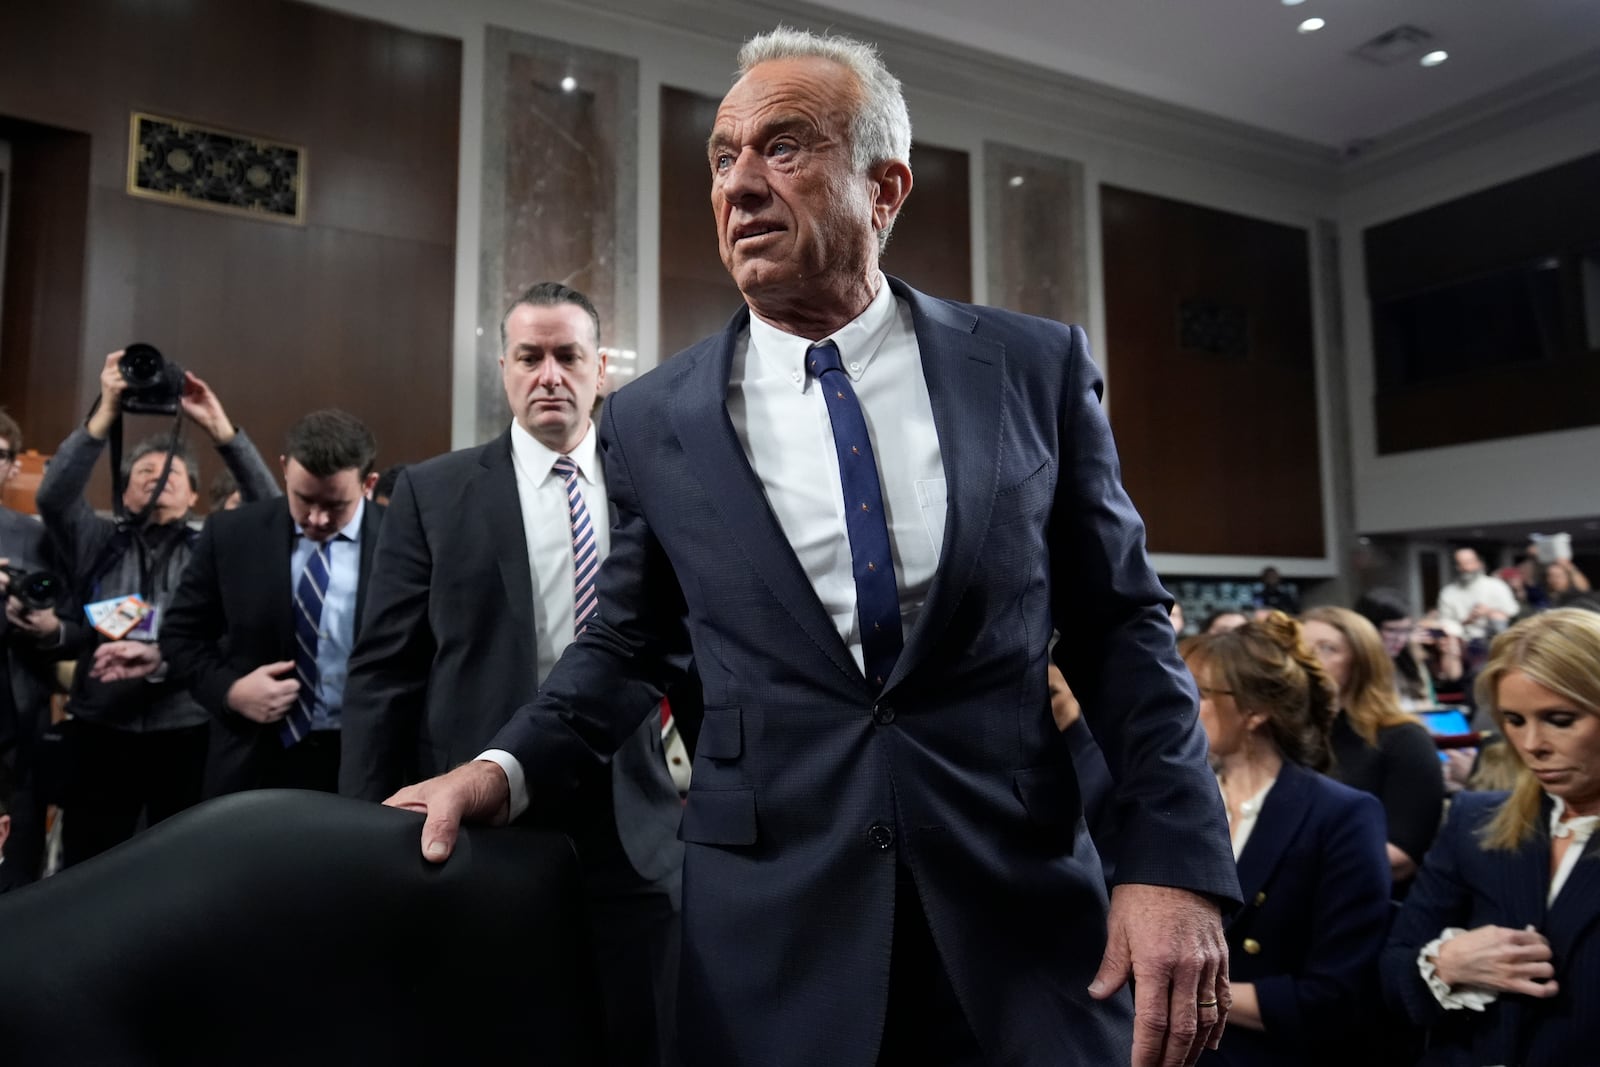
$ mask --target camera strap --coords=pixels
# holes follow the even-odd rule
[[[138,527],[144,525],[169,481],[174,461],[181,443],[184,417],[180,409],[174,420],[165,452],[165,461],[149,499],[137,513],[130,515],[126,513],[123,497],[127,486],[127,480],[123,473],[123,416],[119,412],[112,425],[108,439],[113,481],[113,514],[118,523]]]

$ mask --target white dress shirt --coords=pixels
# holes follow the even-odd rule
[[[565,479],[552,468],[562,454],[549,449],[514,421],[511,429],[512,452],[533,589],[534,640],[536,647],[536,681],[540,686],[574,636],[574,558],[571,525]],[[568,455],[578,467],[580,489],[594,529],[598,556],[602,561],[609,552],[610,525],[603,470],[598,460],[595,428],[592,421],[585,436]]]
[[[328,554],[328,585],[324,595],[319,622],[317,653],[318,686],[312,703],[311,726],[312,731],[337,730],[341,724],[340,713],[354,637],[360,570],[361,532],[366,500],[360,499],[352,518],[331,538]],[[291,597],[295,595],[304,570],[317,546],[297,524],[298,537],[291,555],[290,572]]]
[[[806,372],[805,355],[813,342],[783,332],[752,314],[749,333],[735,346],[727,398],[729,418],[784,534],[858,667],[863,665],[850,544],[845,519],[842,485],[830,419],[820,386]],[[903,631],[908,633],[920,612],[941,554],[946,512],[946,482],[930,398],[909,308],[896,300],[880,272],[877,295],[861,315],[828,337],[835,342],[868,426],[881,486],[900,601]]]
[[[574,554],[565,480],[552,469],[559,456],[514,421],[511,429],[512,455],[532,578],[536,682],[540,687],[562,652],[574,641]],[[597,555],[602,561],[609,552],[610,521],[603,469],[598,457],[596,431],[592,420],[584,437],[568,455],[578,467],[580,489],[594,529]],[[516,819],[528,806],[525,774],[519,762],[507,751],[494,749],[477,757],[497,763],[506,774],[511,795],[511,818]]]

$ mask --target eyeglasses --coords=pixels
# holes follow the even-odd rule
[[[11,462],[16,458],[17,454],[15,450],[7,448],[0,448],[0,462]]]
[[[1201,698],[1205,700],[1214,700],[1218,697],[1226,696],[1230,697],[1234,695],[1233,691],[1227,690],[1217,689],[1205,686],[1198,686],[1198,691]]]

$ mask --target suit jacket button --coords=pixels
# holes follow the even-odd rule
[[[1262,906],[1267,901],[1267,894],[1263,891],[1259,891],[1254,898],[1254,905],[1258,907]]]
[[[894,708],[886,704],[874,704],[872,711],[873,721],[879,725],[888,725],[894,722],[896,715]]]
[[[1251,955],[1258,955],[1261,951],[1261,946],[1259,942],[1252,938],[1246,938],[1243,943],[1243,948],[1246,954]]]
[[[883,823],[874,823],[869,828],[867,835],[870,844],[880,851],[887,851],[893,847],[895,835],[892,827]]]

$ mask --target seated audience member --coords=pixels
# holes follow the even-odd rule
[[[370,491],[369,498],[378,504],[387,506],[400,476],[407,469],[407,464],[395,464],[378,476]]]
[[[1383,807],[1371,796],[1328,779],[1321,772],[1331,764],[1329,736],[1335,713],[1335,687],[1304,642],[1299,624],[1277,611],[1265,621],[1197,638],[1185,654],[1201,693],[1200,718],[1210,743],[1211,760],[1226,804],[1244,905],[1227,920],[1232,1006],[1220,1049],[1202,1055],[1200,1063],[1267,1065],[1347,1064],[1360,1053],[1367,1031],[1352,1022],[1369,1016],[1369,996],[1391,909]]]
[[[97,515],[84,494],[117,419],[125,387],[116,352],[108,356],[100,377],[100,402],[88,421],[61,443],[38,488],[36,502],[68,565],[68,578],[85,606],[118,605],[102,629],[85,629],[69,701],[72,776],[63,806],[68,812],[63,828],[64,863],[71,866],[132,837],[142,815],[150,825],[195,803],[200,797],[209,715],[180,684],[166,678],[156,639],[168,600],[188,562],[195,535],[186,521],[198,495],[201,476],[184,448],[171,455],[170,474],[162,484],[170,440],[164,435],[141,442],[124,460],[126,518],[115,522]],[[190,372],[183,387],[181,411],[210,437],[250,501],[279,495],[272,475],[248,438],[232,424],[214,391]]]
[[[1480,702],[1491,710],[1517,760],[1516,782],[1509,793],[1461,793],[1394,925],[1382,961],[1383,988],[1391,1001],[1431,1032],[1427,1064],[1478,1067],[1485,1064],[1574,1065],[1600,1062],[1600,940],[1600,870],[1594,833],[1600,821],[1600,615],[1557,608],[1523,621],[1496,639],[1478,682]]]
[[[1206,618],[1201,627],[1201,634],[1216,634],[1230,631],[1243,626],[1250,621],[1248,616],[1241,611],[1230,609],[1215,612]]]
[[[355,416],[335,409],[306,415],[290,428],[281,462],[287,495],[212,516],[203,529],[163,623],[159,641],[173,678],[187,683],[194,698],[212,714],[203,793],[208,797],[255,788],[281,787],[337,792],[343,697],[349,657],[358,630],[383,508],[364,499],[377,474],[372,469],[377,441]]]
[[[1299,596],[1295,589],[1282,583],[1280,574],[1277,568],[1268,566],[1262,572],[1260,578],[1261,589],[1253,598],[1254,605],[1257,609],[1282,611],[1292,616],[1300,613]]]
[[[1424,727],[1400,710],[1391,660],[1375,627],[1358,613],[1337,607],[1318,607],[1304,614],[1304,635],[1336,686],[1339,712],[1333,724],[1331,739],[1335,763],[1329,774],[1337,780],[1378,797],[1385,809],[1389,860],[1397,895],[1401,895],[1434,837],[1440,822],[1444,793],[1443,773],[1434,743]]]
[[[230,471],[224,469],[218,473],[212,481],[208,490],[208,514],[239,508],[242,503],[242,496],[236,480]]]
[[[1584,575],[1569,561],[1556,561],[1546,566],[1543,571],[1543,580],[1548,606],[1553,608],[1569,606],[1579,598],[1590,592],[1590,584]]]
[[[1462,673],[1460,640],[1436,625],[1416,626],[1408,607],[1399,593],[1392,589],[1380,588],[1366,593],[1357,601],[1354,610],[1374,625],[1381,636],[1385,653],[1391,657],[1402,710],[1438,707],[1439,701],[1435,679],[1448,683],[1459,683]]]

